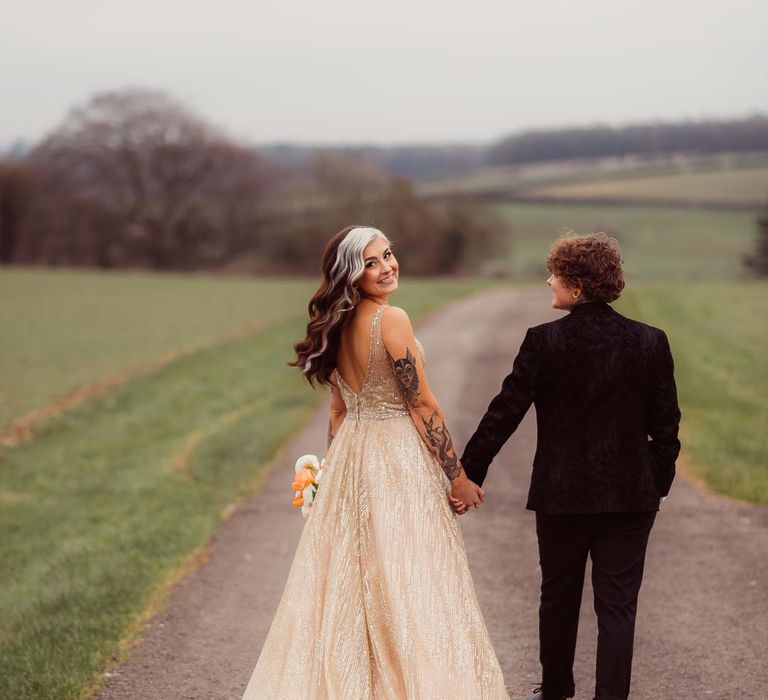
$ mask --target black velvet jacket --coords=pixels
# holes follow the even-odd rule
[[[521,421],[532,402],[536,407],[538,437],[527,508],[546,513],[588,513],[657,510],[660,496],[666,496],[673,480],[680,444],[677,436],[680,417],[673,373],[673,361],[665,332],[623,316],[603,302],[586,302],[575,306],[566,317],[528,329],[510,374],[504,379],[500,393],[493,399],[460,459],[468,477],[481,485],[492,460]]]

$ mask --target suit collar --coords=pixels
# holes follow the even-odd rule
[[[580,303],[571,308],[570,313],[577,315],[593,315],[611,313],[614,311],[610,305],[601,301],[587,301]]]

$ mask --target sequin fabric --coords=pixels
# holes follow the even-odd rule
[[[326,456],[329,464],[301,536],[283,594],[243,700],[509,700],[498,663],[475,594],[457,518],[448,504],[449,481],[422,441],[401,395],[381,338],[380,322],[384,307],[380,307],[373,318],[367,375],[358,395],[337,375],[348,411]]]

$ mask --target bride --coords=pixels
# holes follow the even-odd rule
[[[310,302],[307,337],[296,345],[296,362],[308,380],[331,386],[331,412],[326,470],[299,541],[284,591],[243,700],[508,700],[502,676],[476,597],[456,514],[481,505],[485,492],[464,475],[440,407],[428,386],[421,349],[405,311],[387,304],[398,285],[398,265],[385,234],[370,227],[347,227],[329,240],[323,258],[323,283]]]

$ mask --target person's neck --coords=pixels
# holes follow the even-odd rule
[[[586,304],[591,303],[595,300],[585,299],[579,299],[566,309],[567,311],[571,311],[577,307]]]
[[[388,299],[389,295],[382,295],[380,296],[367,296],[363,297],[363,300],[371,301],[372,302],[379,306],[388,305]]]

